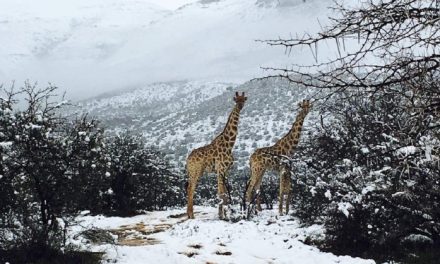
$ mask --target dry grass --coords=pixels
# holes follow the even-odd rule
[[[147,225],[143,222],[135,224],[129,225],[123,225],[118,228],[109,230],[113,234],[118,236],[117,244],[122,245],[133,246],[154,245],[162,242],[149,236],[149,235],[165,231],[171,228],[173,225],[184,222],[186,219],[187,213],[182,213],[168,216],[168,218],[180,219],[172,221],[174,223],[163,223],[151,225]],[[193,245],[189,246],[196,249],[201,248],[201,245]],[[161,222],[166,222],[166,219],[162,219]]]
[[[162,232],[172,227],[173,226],[170,224],[145,225],[143,222],[132,225],[125,225],[118,228],[109,231],[118,236],[118,245],[136,246],[151,245],[157,244],[162,242],[154,238],[149,237],[147,236],[155,233]]]
[[[133,237],[132,237],[130,238],[126,238],[118,241],[118,245],[132,246],[136,246],[153,245],[161,243],[160,241],[154,238]]]

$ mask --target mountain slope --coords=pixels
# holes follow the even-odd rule
[[[82,102],[80,108],[101,119],[107,127],[109,132],[115,132],[127,129],[143,134],[149,144],[154,146],[165,152],[175,162],[178,167],[183,168],[183,162],[190,151],[195,148],[208,143],[223,130],[228,116],[234,105],[233,98],[235,90],[245,92],[248,98],[240,117],[239,132],[234,150],[234,154],[237,158],[238,167],[247,166],[247,160],[252,151],[256,148],[271,145],[289,130],[294,120],[298,109],[297,103],[311,96],[307,91],[294,87],[284,80],[276,79],[271,80],[253,81],[239,85],[227,83],[212,82],[208,83],[200,82],[185,82],[159,83],[114,96],[106,97]],[[316,117],[312,112],[305,121],[303,136],[306,136],[309,122],[315,122]]]

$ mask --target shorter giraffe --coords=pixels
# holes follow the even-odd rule
[[[263,176],[267,170],[271,170],[280,173],[281,170],[287,171],[288,170],[282,162],[283,157],[290,156],[298,144],[304,120],[310,110],[311,105],[309,100],[304,100],[298,105],[301,109],[297,116],[295,121],[290,130],[286,135],[276,142],[273,146],[260,148],[253,153],[250,158],[250,164],[251,174],[245,196],[245,200],[244,209],[248,206],[252,200],[252,198],[256,196],[257,205],[257,209],[261,210],[259,199],[259,192]]]
[[[193,198],[197,184],[201,176],[206,172],[214,172],[217,174],[218,188],[218,196],[220,199],[219,208],[219,219],[226,219],[226,213],[223,206],[228,204],[229,200],[227,194],[226,182],[228,172],[233,163],[232,149],[235,143],[238,131],[238,125],[240,112],[244,106],[246,99],[244,92],[240,96],[237,91],[234,100],[236,104],[230,114],[226,125],[222,133],[215,138],[210,144],[196,149],[191,152],[187,159],[186,167],[188,175],[188,180],[187,193],[188,197],[187,212],[188,218],[194,218],[193,205]]]
[[[291,175],[290,168],[286,166],[282,166],[282,167],[280,171],[280,177],[279,198],[279,215],[283,215],[283,203],[285,199],[285,211],[286,215],[288,214],[289,210],[289,204],[291,197],[291,187],[292,189]]]

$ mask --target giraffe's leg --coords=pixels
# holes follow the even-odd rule
[[[284,191],[283,193],[284,188],[283,183],[284,183],[283,179],[283,175],[280,175],[280,179],[279,194],[279,204],[278,208],[280,217],[282,214],[283,216],[283,205]]]
[[[280,181],[279,186],[279,214],[280,216],[283,215],[283,209],[284,199],[286,187],[286,175],[287,171],[283,168],[282,167],[279,171],[279,177]]]
[[[218,186],[218,197],[220,201],[219,202],[218,207],[218,211],[219,219],[224,219],[223,205],[227,204],[227,197],[225,185],[224,180],[224,175],[223,175],[219,173],[217,176]]]
[[[261,180],[264,173],[263,169],[251,163],[251,175],[246,193],[246,203],[248,203],[252,202],[253,195],[255,195],[254,191],[255,192],[258,191],[261,184]]]
[[[254,160],[256,155],[254,153],[249,160],[250,170],[250,178],[247,184],[247,188],[245,194],[245,210],[249,203],[251,202],[255,184],[256,184],[256,161]]]
[[[228,206],[230,202],[229,199],[229,194],[230,195],[227,184],[228,174],[230,169],[233,164],[233,158],[230,154],[225,156],[221,157],[216,161],[216,169],[218,180],[218,196],[220,200],[219,205],[219,218],[227,220],[229,217],[227,214],[229,210],[225,210],[224,206]]]
[[[220,171],[217,173],[218,187],[218,196],[220,200],[218,207],[219,219],[226,219],[227,217],[225,214],[224,206],[229,204],[229,200],[228,193],[226,185],[227,176],[227,172]]]
[[[261,202],[261,194],[262,196],[261,188],[262,180],[264,172],[264,171],[260,174],[258,174],[257,181],[257,182],[255,186],[256,196],[256,208],[258,211],[262,211]]]
[[[258,211],[262,211],[261,202],[261,196],[262,194],[263,193],[259,192],[256,198],[256,208]]]
[[[189,219],[194,219],[193,206],[193,198],[195,190],[195,186],[196,184],[194,181],[190,180],[189,179],[187,190],[188,201],[187,202],[187,215]]]
[[[287,193],[286,204],[286,215],[288,215],[289,211],[289,205],[291,197],[291,190],[289,189]]]
[[[187,194],[188,198],[187,209],[187,215],[189,219],[194,219],[193,204],[194,195],[198,181],[203,171],[199,168],[188,168],[188,179]]]
[[[252,200],[252,196],[254,191],[254,187],[256,183],[256,179],[254,174],[252,173],[248,183],[248,186],[246,191],[245,198],[246,204],[249,204]]]
[[[283,214],[283,194],[281,193],[279,197],[279,209],[278,207],[279,211],[279,215],[282,216]]]

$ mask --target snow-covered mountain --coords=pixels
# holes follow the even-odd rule
[[[68,0],[64,1],[48,0],[0,0],[0,41],[2,45],[0,52],[0,83],[9,84],[13,79],[20,85],[24,80],[37,81],[42,85],[50,82],[66,90],[69,98],[80,99],[117,89],[139,87],[149,83],[187,79],[201,81],[242,82],[261,75],[260,66],[286,66],[293,62],[302,62],[312,57],[308,52],[296,51],[287,57],[284,49],[270,47],[255,40],[290,36],[297,33],[312,32],[319,28],[318,18],[323,24],[330,0],[235,0]]]
[[[228,116],[234,105],[233,98],[235,91],[241,91],[246,93],[248,99],[240,115],[239,132],[234,151],[239,167],[247,166],[247,159],[255,148],[271,145],[291,128],[298,110],[297,103],[306,98],[310,98],[309,92],[293,86],[284,80],[272,79],[273,80],[252,81],[239,85],[230,83],[214,82],[195,82],[187,81],[153,84],[142,88],[124,92],[116,95],[102,96],[98,98],[81,102],[79,108],[103,121],[109,132],[115,132],[126,129],[143,134],[149,144],[154,146],[165,152],[176,162],[179,167],[183,168],[182,162],[186,159],[188,152],[195,148],[208,143],[223,130]],[[316,117],[312,112],[305,121],[304,136],[306,136],[309,122],[314,122]]]

